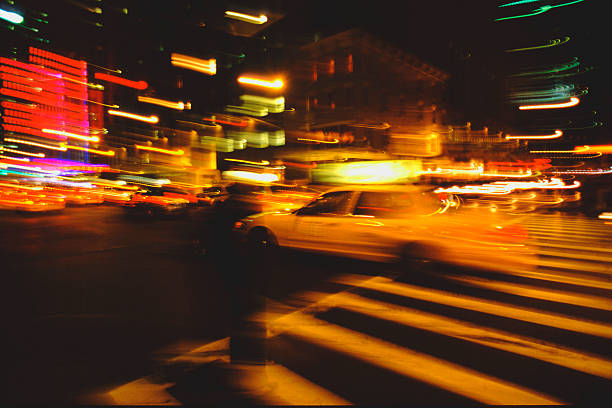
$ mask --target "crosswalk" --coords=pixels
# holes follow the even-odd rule
[[[389,377],[408,379],[438,389],[425,403],[455,403],[449,393],[472,402],[490,404],[529,404],[548,405],[584,402],[589,394],[603,393],[612,386],[612,247],[612,233],[601,221],[538,215],[524,221],[530,232],[530,244],[540,257],[533,270],[510,270],[503,273],[490,273],[439,271],[434,278],[400,281],[381,276],[370,277],[354,274],[337,275],[331,280],[348,288],[344,291],[327,295],[315,292],[305,292],[298,295],[312,306],[281,316],[269,311],[269,344],[272,361],[309,377],[309,381],[314,382],[354,404],[399,403],[415,403],[415,395],[404,395],[401,390],[390,390],[380,382]],[[334,371],[339,376],[356,377],[353,388],[341,386],[320,371]],[[314,352],[310,359],[300,358],[282,351],[291,347],[291,343],[298,344],[294,349]],[[371,367],[371,375],[353,373],[347,359],[359,360],[359,367]],[[332,367],[329,352],[342,355],[343,367]],[[327,359],[317,358],[318,352]]]
[[[461,271],[446,268],[419,277],[390,278],[388,274],[339,273],[329,278],[327,282],[345,289],[333,291],[307,290],[285,299],[268,300],[266,310],[255,314],[252,320],[266,323],[268,357],[272,362],[261,372],[270,391],[260,400],[267,405],[341,405],[424,404],[562,405],[600,402],[602,397],[611,403],[612,374],[612,226],[596,220],[536,215],[523,221],[530,232],[529,243],[540,256],[534,268],[491,272]],[[175,359],[202,364],[218,358],[228,363],[228,340],[224,339]]]

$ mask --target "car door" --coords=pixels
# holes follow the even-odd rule
[[[288,245],[293,247],[324,252],[337,252],[343,249],[343,231],[341,227],[351,216],[351,208],[355,192],[351,191],[337,191],[322,195],[308,205],[296,211],[288,236]]]

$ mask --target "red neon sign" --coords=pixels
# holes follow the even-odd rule
[[[46,59],[54,60],[66,65],[81,69],[86,69],[86,62],[81,60],[77,60],[65,57],[57,54],[32,47],[29,47],[29,53],[33,55],[37,55]]]

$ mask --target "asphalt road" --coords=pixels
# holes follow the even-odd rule
[[[252,281],[259,283],[272,316],[287,316],[281,323],[269,323],[268,358],[349,402],[361,404],[395,403],[422,404],[458,404],[505,400],[487,395],[486,388],[508,390],[518,404],[594,401],[608,389],[612,376],[610,346],[611,331],[609,225],[591,220],[534,216],[527,222],[541,263],[531,272],[509,271],[505,274],[487,274],[438,268],[430,274],[396,277],[397,270],[374,264],[284,252],[266,271],[266,281],[259,281],[255,264],[243,263],[234,248],[220,243],[219,257],[207,258],[194,254],[193,239],[221,235],[205,211],[183,218],[147,221],[126,219],[120,207],[69,207],[63,213],[39,215],[0,214],[0,242],[4,288],[3,317],[9,341],[5,349],[10,377],[4,402],[72,404],[80,401],[79,395],[106,392],[138,378],[165,370],[161,361],[230,335],[237,302]],[[178,401],[192,405],[201,402],[193,392],[185,394],[178,383],[171,392]],[[456,384],[472,380],[477,385],[457,391]],[[384,365],[394,361],[404,361],[400,368]]]
[[[193,254],[192,241],[198,228],[203,227],[202,217],[193,217],[147,221],[126,219],[122,208],[110,206],[68,207],[63,212],[37,215],[0,213],[0,250],[2,254],[3,298],[3,320],[9,341],[7,349],[10,396],[0,400],[30,403],[70,402],[73,397],[94,387],[112,385],[140,375],[155,366],[154,352],[168,345],[213,339],[227,334],[227,288],[214,266]]]
[[[258,305],[243,304],[245,292],[256,277],[249,268],[231,262],[239,259],[238,253],[227,241],[227,235],[221,229],[231,225],[231,220],[211,222],[211,210],[193,209],[188,216],[159,218],[151,220],[129,218],[121,207],[103,206],[69,207],[60,212],[37,214],[0,213],[0,250],[4,292],[2,308],[8,342],[6,350],[8,361],[8,394],[0,398],[3,402],[72,404],[80,402],[80,395],[101,392],[159,369],[159,360],[228,335],[239,316]],[[338,268],[333,266],[316,268],[301,264],[302,272],[290,274],[276,267],[266,282],[268,294],[280,298],[320,280]],[[193,240],[203,241],[212,237],[216,253],[204,257]]]

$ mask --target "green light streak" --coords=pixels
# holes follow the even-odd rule
[[[576,0],[571,2],[560,4],[552,6],[550,5],[546,5],[539,7],[535,9],[530,13],[521,15],[505,17],[494,19],[494,21],[500,21],[519,18],[534,16],[548,11],[553,8],[561,7],[570,5],[582,2],[583,0]]]
[[[572,62],[555,66],[549,69],[538,71],[533,71],[516,74],[511,75],[511,77],[518,77],[535,75],[555,73],[572,69],[578,67],[580,64],[577,57],[574,57],[574,60]]]
[[[528,47],[512,49],[505,50],[505,52],[515,52],[547,48],[554,47],[565,43],[569,41],[571,37],[567,36],[562,39],[559,39],[549,40],[547,44],[544,45]]]
[[[503,4],[504,5],[499,5],[498,8],[510,6],[518,5],[522,4],[536,2],[541,0],[520,0],[522,1],[517,1],[509,3]]]

